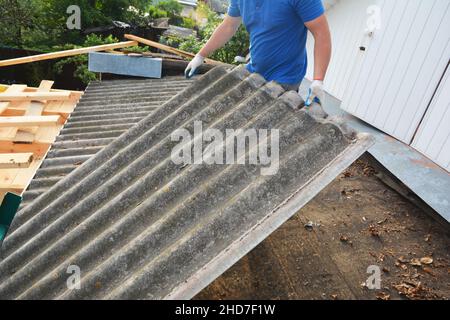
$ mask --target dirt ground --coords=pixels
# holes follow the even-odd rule
[[[388,187],[378,177],[366,158],[361,158],[302,210],[250,253],[198,295],[196,299],[217,299],[221,300],[238,299],[382,299],[450,299],[450,226],[439,223],[429,215]],[[368,289],[366,281],[373,273],[367,273],[369,266],[376,266],[375,271],[381,271],[381,289]]]

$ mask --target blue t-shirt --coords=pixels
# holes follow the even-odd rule
[[[250,45],[251,60],[247,67],[249,71],[261,74],[269,81],[274,80],[281,84],[296,84],[302,81],[306,73],[307,65],[307,55],[306,50],[307,30],[305,23],[320,17],[324,12],[324,7],[321,0],[232,0],[227,14],[233,17],[242,17],[245,26],[250,34]]]

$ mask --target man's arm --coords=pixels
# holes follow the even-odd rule
[[[224,20],[217,28],[212,35],[204,47],[200,50],[199,54],[203,57],[207,57],[217,50],[224,46],[236,33],[242,21],[241,17],[232,17],[227,15]]]
[[[225,45],[236,33],[242,21],[241,17],[233,17],[227,15],[224,20],[217,28],[214,32],[211,37],[206,44],[189,64],[185,71],[185,75],[190,78],[195,74],[196,69],[202,65],[205,58],[209,56],[215,51],[219,49]]]
[[[330,31],[327,19],[325,15],[321,15],[321,16],[309,22],[305,23],[306,27],[310,30],[313,36],[315,41],[314,54],[314,80],[323,81],[325,77],[331,58],[332,48],[332,44]]]

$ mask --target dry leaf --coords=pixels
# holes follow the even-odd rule
[[[398,292],[401,295],[405,296],[409,299],[436,299],[437,295],[432,292],[429,288],[425,288],[420,282],[416,283],[410,282],[405,282],[401,284],[393,285],[393,286]]]
[[[420,259],[420,262],[425,265],[431,265],[433,262],[433,258],[429,257],[424,257]]]
[[[423,267],[423,270],[424,272],[429,274],[433,276],[434,278],[435,276],[435,274],[433,273],[431,268],[427,267]]]
[[[378,229],[373,225],[370,225],[368,229],[372,236],[375,237],[380,237],[380,233]]]
[[[418,267],[422,266],[421,261],[419,259],[415,258],[413,260],[412,258],[410,263],[412,266],[416,266]]]
[[[408,260],[402,256],[397,259],[400,263],[406,264],[404,263],[408,263]]]
[[[377,297],[378,300],[382,300],[385,301],[390,300],[390,297],[392,297],[388,294],[384,292],[379,292],[381,293],[378,293],[376,297]]]

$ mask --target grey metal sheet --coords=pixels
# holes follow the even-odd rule
[[[136,57],[125,55],[105,53],[94,52],[89,54],[89,71],[102,73],[106,73],[129,76],[135,76],[151,78],[161,78],[162,74],[162,59],[158,58],[140,57]]]

